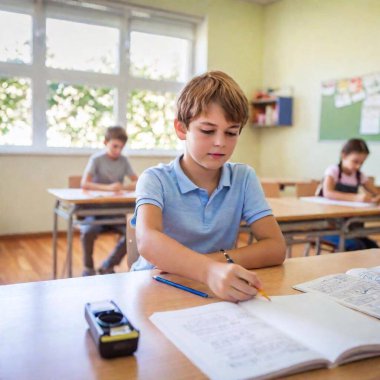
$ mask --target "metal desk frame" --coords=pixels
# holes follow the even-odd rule
[[[52,252],[53,270],[53,279],[57,279],[57,246],[58,224],[58,216],[67,220],[67,248],[66,259],[67,273],[68,277],[72,277],[72,257],[73,231],[74,227],[86,224],[101,225],[109,225],[126,224],[126,214],[134,211],[134,203],[131,198],[114,197],[111,204],[110,199],[105,197],[103,201],[98,198],[94,198],[94,203],[91,203],[91,197],[84,202],[78,202],[68,199],[63,199],[56,195],[55,189],[50,189],[50,193],[57,196],[53,212]],[[107,216],[111,217],[89,222],[81,219],[87,216]],[[109,205],[109,207],[99,208],[99,205]],[[74,189],[67,189],[71,191]]]

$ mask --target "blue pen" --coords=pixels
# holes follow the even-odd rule
[[[157,275],[156,274],[153,278],[158,281],[172,286],[177,288],[194,294],[205,298],[209,297],[208,294],[188,287],[174,282],[161,277]]]

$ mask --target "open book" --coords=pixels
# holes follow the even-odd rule
[[[310,293],[297,295],[272,297],[272,302],[259,298],[236,304],[228,302],[220,302],[182,310],[154,313],[149,319],[197,366],[211,379],[225,380],[236,379],[265,379],[313,369],[333,366],[367,357],[380,355],[380,321],[342,306],[326,297]]]
[[[372,268],[355,268],[348,271],[344,274],[337,274],[324,276],[311,281],[295,285],[293,288],[304,292],[310,292],[322,294],[329,297],[343,305],[370,315],[380,319],[380,267]]]

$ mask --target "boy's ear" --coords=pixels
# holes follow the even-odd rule
[[[174,125],[177,136],[180,140],[186,140],[186,137],[187,129],[184,123],[180,121],[177,119],[174,120]]]

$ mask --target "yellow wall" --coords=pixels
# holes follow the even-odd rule
[[[158,2],[154,0],[141,0],[134,3],[203,17],[207,19],[207,40],[208,68],[224,70],[234,77],[250,97],[254,89],[260,87],[262,58],[262,39],[263,7],[245,1],[233,0],[162,0]],[[52,211],[55,200],[47,193],[46,188],[66,187],[68,175],[81,174],[89,157],[82,156],[12,155],[0,155],[1,180],[0,187],[0,235],[4,235],[50,231],[52,226]],[[256,150],[257,140],[253,131],[248,128],[244,132],[239,146],[233,158],[256,166],[258,154]],[[141,173],[144,169],[159,162],[169,162],[168,158],[156,157],[146,158],[132,157],[131,162],[137,172]],[[65,226],[61,221],[60,226]]]
[[[356,76],[380,71],[380,0],[283,0],[266,8],[264,26],[263,83],[267,86],[293,86],[295,101],[294,126],[289,129],[271,129],[260,131],[260,173],[266,176],[286,176],[321,178],[325,167],[338,161],[339,153],[343,142],[319,142],[320,85],[322,81]],[[380,143],[369,142],[371,153],[363,168],[364,173],[378,177],[376,182],[380,182]]]

